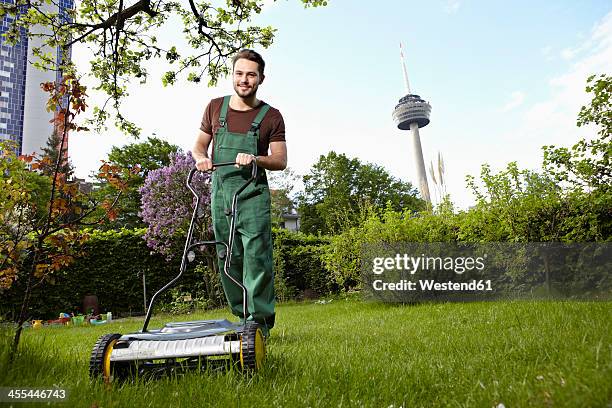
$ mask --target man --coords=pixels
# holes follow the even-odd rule
[[[244,284],[247,290],[248,320],[253,320],[261,325],[263,333],[266,338],[274,324],[274,290],[270,212],[270,197],[265,170],[284,170],[287,164],[284,122],[281,113],[256,97],[259,85],[263,83],[265,63],[260,55],[253,50],[243,49],[233,59],[233,87],[236,94],[211,100],[204,113],[199,133],[192,151],[198,170],[205,171],[213,168],[213,163],[236,162],[235,166],[218,167],[213,174],[212,197],[212,214],[215,239],[227,243],[230,231],[231,201],[233,194],[251,175],[250,163],[255,160],[259,169],[255,182],[250,184],[239,196],[235,239],[233,244],[230,271],[231,276]],[[222,285],[233,314],[243,319],[243,307],[242,290],[221,272]],[[222,272],[226,254],[223,246],[219,245],[217,249],[219,267]],[[212,140],[212,157],[207,153]]]

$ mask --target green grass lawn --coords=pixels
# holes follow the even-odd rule
[[[104,326],[31,329],[25,331],[20,356],[12,367],[7,367],[6,353],[7,339],[4,335],[1,353],[0,385],[23,387],[62,387],[70,391],[68,406],[98,407],[139,406],[179,407],[210,406],[268,407],[339,406],[410,407],[414,406],[495,407],[500,403],[507,407],[555,406],[591,407],[612,405],[612,308],[610,302],[510,302],[431,304],[402,306],[337,299],[328,304],[302,303],[280,305],[277,310],[277,324],[268,343],[268,356],[265,368],[254,375],[244,375],[238,369],[227,372],[197,373],[107,387],[99,382],[91,383],[88,377],[88,362],[91,349],[98,336],[110,332],[124,333],[140,329],[142,319],[123,319]],[[159,327],[165,321],[229,317],[223,310],[203,314],[154,318],[151,327]]]

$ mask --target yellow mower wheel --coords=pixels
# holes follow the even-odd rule
[[[106,384],[110,383],[113,379],[113,364],[110,359],[114,345],[121,336],[121,334],[115,334],[107,334],[100,337],[94,346],[90,358],[90,365],[89,370],[91,379],[95,379],[101,377]]]
[[[266,356],[265,341],[261,328],[255,324],[248,324],[240,337],[240,362],[243,370],[258,370],[262,368]]]

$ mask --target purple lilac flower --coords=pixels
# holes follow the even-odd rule
[[[145,238],[147,245],[155,251],[165,255],[168,260],[175,255],[175,249],[182,245],[187,231],[195,202],[195,198],[186,185],[186,181],[189,171],[194,168],[195,162],[190,153],[179,152],[170,156],[171,162],[169,166],[150,171],[147,176],[143,185],[140,190],[142,196],[141,209],[139,215],[148,226]],[[211,199],[210,174],[198,172],[194,175],[192,183],[200,197],[203,213],[208,215],[201,220],[210,227],[210,205]],[[203,232],[209,235],[212,234],[209,227]]]

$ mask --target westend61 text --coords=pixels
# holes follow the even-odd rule
[[[372,285],[375,291],[414,291],[418,290],[425,291],[492,291],[491,280],[474,280],[467,282],[454,282],[450,281],[446,282],[437,282],[433,280],[420,280],[417,282],[407,280],[403,280],[396,282],[384,282],[381,280],[375,280]]]

